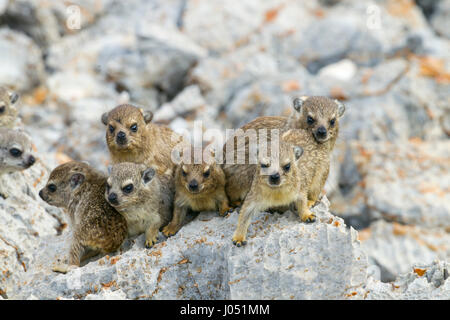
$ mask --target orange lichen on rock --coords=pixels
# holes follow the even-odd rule
[[[426,269],[414,268],[414,272],[420,276],[421,277],[424,275],[427,270]]]
[[[420,65],[420,69],[419,74],[426,77],[430,77],[435,78],[436,82],[445,84],[450,83],[450,73],[445,68],[445,63],[443,59],[436,58],[432,57],[419,57]]]

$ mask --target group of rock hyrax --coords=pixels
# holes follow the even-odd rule
[[[309,210],[319,199],[329,172],[330,156],[338,135],[340,117],[344,114],[345,106],[337,100],[317,96],[294,98],[292,114],[288,117],[276,116],[259,117],[240,128],[223,146],[223,162],[219,163],[212,152],[211,157],[202,158],[200,162],[192,159],[197,150],[169,128],[152,122],[153,113],[128,104],[120,105],[100,117],[106,128],[106,139],[112,162],[107,175],[95,169],[85,162],[73,161],[58,166],[51,172],[45,187],[38,194],[48,204],[67,209],[73,234],[68,260],[55,266],[54,271],[65,272],[80,265],[83,260],[98,254],[116,251],[126,238],[145,233],[145,246],[148,248],[156,244],[160,229],[165,236],[172,236],[179,231],[188,212],[217,211],[223,216],[240,206],[238,224],[231,241],[238,247],[247,244],[246,235],[253,213],[266,210],[275,211],[295,210],[302,222],[315,222],[315,214]],[[10,129],[18,116],[14,106],[18,96],[2,88],[0,104],[0,125],[7,128],[0,128],[0,173],[26,169],[37,160],[31,153],[31,144],[27,135],[19,130]],[[267,148],[263,152],[257,148],[257,162],[250,161],[253,150],[247,135],[248,131],[256,132],[257,140],[267,139]],[[186,147],[179,154],[180,162],[173,161],[173,151],[181,144]],[[273,139],[276,131],[279,144],[270,144]],[[236,161],[239,153],[244,155],[244,162]]]

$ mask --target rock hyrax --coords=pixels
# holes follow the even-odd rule
[[[113,163],[127,162],[142,163],[150,167],[156,168],[158,173],[172,175],[176,165],[171,161],[171,154],[172,150],[177,144],[181,140],[180,136],[167,127],[151,123],[153,117],[153,113],[149,111],[145,112],[141,109],[128,104],[124,104],[118,106],[109,112],[102,115],[102,122],[107,126],[106,135],[106,139]]]
[[[3,87],[0,87],[0,127],[12,128],[14,125],[18,115],[18,112],[14,105],[17,101],[19,97],[17,93],[12,92]]]
[[[79,265],[83,260],[101,253],[115,252],[126,238],[127,234],[127,224],[125,219],[105,200],[104,195],[106,184],[106,176],[83,162],[71,161],[57,167],[51,172],[47,184],[39,193],[40,197],[50,205],[67,209],[69,215],[70,225],[72,232],[72,240],[67,264],[58,265],[52,270],[64,273]]]
[[[273,116],[259,117],[245,125],[241,128],[242,130],[228,140],[224,147],[224,154],[226,155],[227,149],[236,152],[238,148],[238,139],[241,138],[252,129],[259,136],[260,129],[266,129],[269,142],[271,138],[271,129],[278,129],[280,135],[290,129],[301,129],[307,132],[313,139],[307,139],[316,149],[327,150],[330,155],[332,153],[339,130],[339,118],[344,114],[345,106],[337,100],[333,100],[326,97],[303,97],[295,99],[293,105],[294,109],[290,117]],[[247,176],[252,176],[253,166],[246,164],[227,163],[226,157],[223,168],[227,179],[226,192],[232,204],[237,206],[244,199],[250,187],[251,181],[241,178]],[[324,181],[320,187],[319,195],[314,194],[310,201],[310,205],[314,204],[317,200],[328,176],[329,168],[329,159],[328,162],[321,161],[322,169],[316,171],[316,181]],[[246,139],[244,147],[241,147],[245,153],[245,158],[248,162],[248,142]],[[307,142],[303,139],[306,135],[300,135],[301,139],[297,144],[302,146]]]
[[[35,163],[36,159],[32,151],[32,144],[28,135],[22,131],[4,128],[0,128],[0,174],[17,171],[20,171],[28,168]]]
[[[307,171],[303,171],[299,163],[304,155],[304,150],[299,146],[293,145],[287,142],[280,141],[277,148],[262,152],[260,150],[258,155],[259,163],[258,167],[254,171],[251,187],[244,201],[239,214],[238,224],[233,236],[232,240],[235,245],[240,246],[246,244],[246,235],[253,213],[260,212],[275,207],[283,207],[293,205],[297,208],[301,220],[305,222],[311,222],[315,221],[315,215],[309,211],[307,204],[307,193],[305,186],[311,178],[312,174]],[[306,162],[311,159],[305,159]]]
[[[107,181],[107,185],[105,195],[106,199],[127,221],[129,236],[135,236],[144,233],[146,239],[145,244],[148,249],[157,242],[158,233],[160,228],[168,224],[172,217],[173,203],[173,192],[174,194],[173,180],[166,175],[159,175],[153,168],[149,168],[145,165],[125,162],[112,166]]]
[[[194,155],[196,151],[200,154],[207,154],[204,150],[191,148],[190,155],[183,154],[181,163],[177,166],[175,174],[175,198],[173,218],[169,225],[163,228],[163,233],[167,236],[174,235],[181,227],[188,210],[197,212],[208,211],[219,211],[219,215],[224,215],[231,210],[225,191],[225,176],[220,165],[216,164],[213,153],[201,158],[199,163],[195,163]]]

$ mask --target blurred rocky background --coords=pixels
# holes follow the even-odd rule
[[[179,131],[192,129],[195,120],[202,120],[203,128],[237,128],[259,115],[289,115],[293,98],[302,95],[324,95],[342,100],[347,108],[341,123],[341,129],[326,190],[331,212],[343,218],[347,228],[356,228],[371,279],[365,294],[355,290],[355,297],[365,297],[371,289],[373,298],[394,298],[394,293],[386,294],[383,282],[400,281],[394,288],[417,291],[402,298],[449,297],[449,280],[444,290],[440,279],[447,280],[450,248],[450,0],[336,0],[332,1],[264,0],[82,0],[62,1],[40,0],[0,0],[0,83],[20,93],[19,109],[22,120],[40,155],[40,162],[28,171],[3,177],[1,182],[11,186],[11,195],[6,199],[0,198],[0,296],[7,297],[30,266],[40,238],[66,233],[64,214],[40,201],[37,192],[53,167],[70,159],[84,160],[104,171],[109,161],[100,115],[120,103],[129,102],[154,111],[156,121]],[[427,281],[446,293],[429,294],[424,283],[415,287],[409,284],[427,274]],[[209,298],[241,297],[236,294],[210,294]],[[111,297],[137,297],[121,292]],[[415,268],[416,264],[432,266],[428,272],[425,267]],[[317,297],[304,294],[294,298]],[[290,298],[281,293],[274,298]],[[337,297],[334,292],[323,297]]]

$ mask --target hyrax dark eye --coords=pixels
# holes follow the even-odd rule
[[[109,125],[109,129],[110,133],[113,133],[115,129],[112,125]]]
[[[308,116],[307,119],[307,123],[310,125],[314,124],[315,120],[310,116]]]
[[[134,187],[133,188],[133,184],[129,184],[122,189],[124,193],[130,193],[132,192]]]
[[[330,120],[330,125],[333,126],[335,125],[336,119],[334,118]]]
[[[269,166],[269,164],[266,164],[262,163],[261,166],[261,168],[268,168]]]
[[[208,178],[210,175],[210,169],[207,170],[207,171],[203,173],[204,178]]]
[[[22,151],[16,148],[12,148],[11,150],[10,148],[10,154],[14,157],[20,157],[22,155]]]
[[[181,172],[184,177],[188,176],[187,175],[187,174],[182,168]]]
[[[2,106],[0,106],[0,114],[4,112],[6,108],[4,105]]]
[[[133,124],[130,128],[131,131],[133,132],[137,132],[138,128],[137,124]]]
[[[57,188],[55,184],[51,184],[47,186],[48,191],[52,193],[56,192]]]
[[[291,166],[290,162],[289,164],[286,164],[283,168],[284,171],[287,172],[290,170]]]

